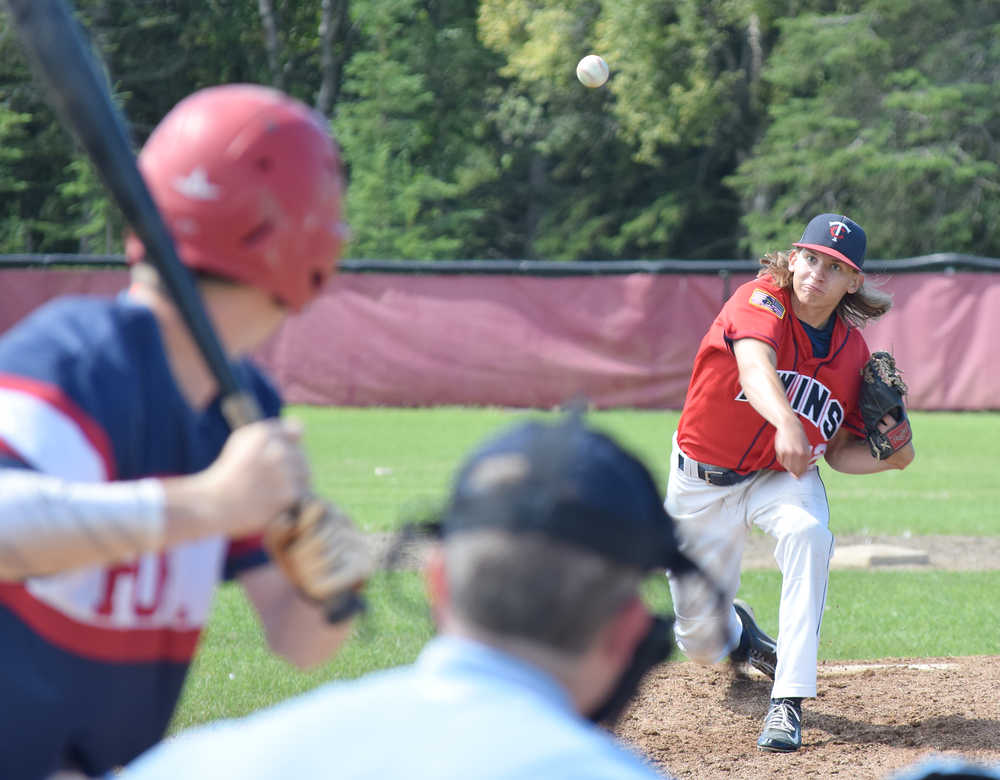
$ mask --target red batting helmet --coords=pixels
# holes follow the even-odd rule
[[[177,245],[179,255],[187,267],[247,283],[269,292],[295,312],[303,308],[318,292],[337,266],[346,232],[341,213],[342,181],[339,152],[321,116],[300,102],[276,90],[257,85],[243,84],[204,88],[181,101],[158,125],[139,155],[139,167]],[[130,262],[141,260],[144,249],[136,237],[130,236],[125,247]]]

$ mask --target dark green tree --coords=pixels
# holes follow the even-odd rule
[[[870,0],[851,13],[801,16],[781,21],[781,37],[764,70],[771,89],[768,126],[754,152],[729,182],[744,198],[749,247],[756,253],[786,244],[809,216],[820,211],[842,211],[869,228],[871,257],[888,258],[952,251],[989,256],[1000,256],[1000,110],[1000,5],[960,0],[945,3],[926,0]]]
[[[349,251],[353,256],[390,259],[457,258],[488,247],[481,226],[496,176],[497,162],[487,136],[489,128],[483,114],[483,95],[495,78],[496,59],[476,41],[476,3],[469,0],[447,0],[431,3],[414,0],[356,0],[352,5],[352,18],[363,40],[346,67],[341,97],[335,112],[334,127],[349,166],[348,214],[354,237]]]
[[[68,215],[59,207],[60,197],[56,190],[73,158],[71,139],[58,125],[39,94],[30,72],[18,39],[12,33],[6,11],[0,13],[0,187],[4,203],[0,220],[0,251],[11,253],[28,252],[75,252],[81,250]]]
[[[127,127],[137,149],[159,121],[184,96],[201,87],[227,82],[286,83],[288,91],[311,104],[319,91],[323,74],[318,70],[320,9],[322,0],[282,4],[272,20],[280,26],[277,46],[269,48],[259,0],[141,0],[78,0],[74,4],[87,37],[99,56],[110,88],[127,119]],[[60,127],[29,74],[17,37],[4,33],[0,37],[0,138],[6,141],[0,184],[8,192],[17,191],[16,197],[7,201],[0,233],[2,251],[69,252],[120,252],[123,222],[87,159],[81,155],[68,133]],[[0,34],[10,26],[5,12],[0,14]]]
[[[974,0],[529,0],[76,0],[77,7],[138,148],[161,117],[186,94],[210,84],[244,81],[278,85],[330,116],[350,174],[348,217],[354,228],[353,256],[387,258],[718,258],[755,254],[793,239],[805,219],[818,210],[844,210],[870,228],[872,257],[893,257],[944,251],[999,256],[1000,4]],[[117,252],[123,225],[92,170],[37,92],[4,11],[0,15],[0,252]],[[606,56],[613,73],[607,86],[589,91],[574,79],[575,62],[591,50]]]
[[[508,145],[503,152],[516,163],[510,169],[520,175],[521,203],[529,205],[530,256],[573,259],[592,258],[721,257],[735,251],[740,206],[738,197],[720,182],[752,144],[755,118],[760,112],[753,89],[760,46],[751,3],[733,0],[620,1],[616,3],[484,0],[479,19],[484,40],[507,57],[506,74],[513,78],[502,95],[495,118]],[[591,91],[575,82],[575,62],[589,50],[603,54],[613,73],[607,87]]]

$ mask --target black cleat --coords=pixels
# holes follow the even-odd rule
[[[761,751],[786,753],[797,751],[801,746],[801,699],[793,698],[771,699],[769,710],[765,718],[762,732],[757,742],[758,747]]]
[[[777,656],[776,642],[763,632],[759,628],[755,622],[752,611],[746,603],[740,600],[735,600],[733,605],[741,622],[743,629],[738,646],[730,654],[730,660],[735,664],[748,664],[759,671],[772,680],[775,679]]]

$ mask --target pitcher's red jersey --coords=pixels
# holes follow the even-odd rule
[[[688,456],[703,463],[744,472],[768,468],[783,471],[773,452],[775,429],[750,405],[742,391],[732,345],[741,338],[754,338],[768,343],[777,353],[777,369],[792,408],[796,411],[814,451],[814,461],[824,453],[827,441],[844,425],[861,437],[864,431],[858,408],[862,368],[870,354],[861,332],[836,315],[828,356],[815,358],[810,338],[792,310],[789,289],[780,289],[766,275],[740,286],[723,307],[700,344],[677,433],[679,447]]]

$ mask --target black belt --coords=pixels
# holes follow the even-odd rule
[[[698,478],[716,486],[731,486],[742,482],[755,475],[756,471],[745,473],[697,462],[692,459],[686,459],[683,454],[678,453],[678,467],[681,471],[686,473],[684,465],[686,460],[697,467]]]

